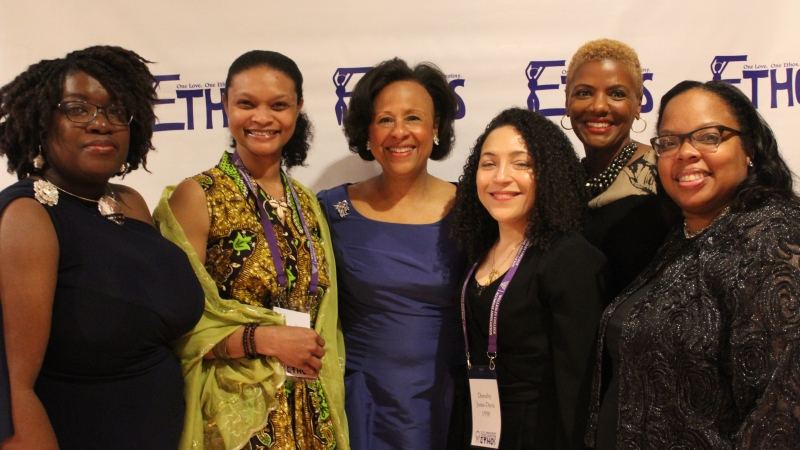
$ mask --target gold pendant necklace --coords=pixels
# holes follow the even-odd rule
[[[489,273],[487,277],[487,281],[486,285],[490,285],[499,278],[500,274],[496,268],[494,260],[495,259],[496,247],[492,254],[492,268]],[[505,262],[516,249],[520,245],[517,243],[509,252],[499,264],[498,266],[502,266]]]

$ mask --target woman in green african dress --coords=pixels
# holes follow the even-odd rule
[[[343,405],[343,345],[337,317],[336,274],[327,226],[313,194],[284,173],[280,166],[288,168],[304,163],[311,138],[310,123],[302,112],[302,76],[294,61],[277,52],[251,51],[239,57],[229,69],[223,101],[233,139],[233,153],[225,152],[217,166],[182,182],[175,188],[167,188],[156,213],[163,234],[185,248],[206,291],[206,310],[198,326],[175,347],[182,359],[186,384],[187,416],[180,448],[309,449],[349,449]]]

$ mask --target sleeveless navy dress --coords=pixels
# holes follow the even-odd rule
[[[346,184],[317,194],[329,222],[338,275],[339,312],[346,348],[345,385],[346,399],[345,404],[352,450],[427,449],[445,449],[454,392],[451,370],[464,362],[464,352],[459,303],[459,281],[466,265],[466,259],[449,237],[452,212],[442,220],[431,224],[402,224],[377,221],[366,218],[354,209],[347,194]]]
[[[35,390],[47,412],[61,449],[176,449],[180,438],[184,416],[183,381],[179,362],[169,343],[191,330],[201,316],[204,305],[203,293],[185,253],[166,239],[151,225],[129,218],[120,226],[101,216],[96,206],[86,204],[61,192],[55,206],[42,205],[49,214],[57,234],[59,246],[59,266],[49,342]],[[13,200],[24,197],[33,198],[33,179],[24,179],[0,192],[0,213]]]

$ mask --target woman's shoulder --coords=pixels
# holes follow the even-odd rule
[[[344,184],[334,187],[327,189],[320,190],[316,195],[320,202],[324,206],[331,205],[339,202],[348,198],[347,188],[351,183],[344,183]]]
[[[454,200],[456,195],[457,187],[455,183],[443,180],[436,177],[432,177],[434,182],[434,189],[435,197],[445,203],[452,203]]]
[[[116,193],[118,202],[122,206],[125,216],[153,225],[154,225],[153,219],[148,206],[145,200],[139,192],[129,186],[118,184],[109,184],[110,188]]]
[[[0,216],[10,203],[20,199],[31,199],[30,205],[33,209],[37,206],[33,203],[38,203],[40,207],[44,207],[46,200],[42,199],[33,200],[36,196],[36,191],[34,185],[37,180],[30,178],[25,178],[27,179],[20,180],[0,191]],[[47,196],[46,192],[44,195]]]
[[[795,235],[800,233],[800,202],[782,198],[773,198],[765,201],[760,205],[748,211],[732,214],[731,224],[735,227],[748,234],[754,234],[747,231],[758,230],[753,237],[761,237],[762,232],[776,228],[784,230],[786,233]]]
[[[33,198],[34,194],[33,185],[36,180],[31,178],[25,178],[14,183],[8,186],[1,191],[0,192],[0,199],[15,199],[21,197],[26,197]]]
[[[579,232],[575,231],[564,234],[553,242],[546,250],[542,252],[541,263],[542,269],[546,272],[567,273],[584,272],[588,270],[595,271],[605,266],[607,260],[604,254],[596,247],[590,243]]]
[[[598,248],[593,245],[578,231],[573,231],[564,234],[553,242],[546,253],[553,254],[560,254],[564,253],[569,254],[583,254],[597,256],[597,255],[602,256],[603,254]]]

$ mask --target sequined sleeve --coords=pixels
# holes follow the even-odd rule
[[[796,214],[777,213],[747,230],[748,239],[743,240],[739,258],[738,281],[732,288],[730,347],[733,373],[732,384],[735,405],[743,421],[736,435],[736,448],[746,449],[757,448],[783,449],[794,448],[800,443],[800,223]]]

